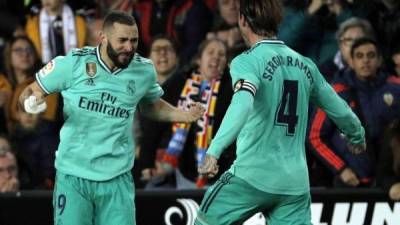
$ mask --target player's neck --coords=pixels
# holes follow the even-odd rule
[[[101,59],[102,59],[109,69],[111,69],[111,72],[115,67],[115,65],[108,55],[107,52],[106,47],[102,45],[99,45],[100,51],[100,55]]]
[[[248,40],[251,47],[252,46],[257,43],[263,40],[268,39],[277,39],[277,37],[275,36],[264,36],[258,35],[254,33],[250,33],[248,36]]]

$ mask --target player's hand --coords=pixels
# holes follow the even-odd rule
[[[351,144],[353,143],[348,142],[347,146],[349,150],[352,154],[356,154],[354,155],[360,154],[366,151],[366,143],[364,140],[364,142],[356,144]]]
[[[203,116],[205,112],[205,108],[198,102],[193,102],[195,103],[191,103],[190,106],[189,110],[186,115],[186,122],[189,123],[193,122],[199,119]]]
[[[199,174],[206,176],[209,178],[211,178],[215,176],[218,173],[219,167],[217,163],[218,161],[214,156],[207,154],[206,155],[202,164],[199,166],[198,171]]]
[[[399,201],[400,199],[400,182],[398,183],[394,183],[396,184],[392,185],[389,191],[389,196],[392,200],[397,201]]]
[[[341,180],[346,184],[350,186],[354,187],[358,186],[360,182],[353,170],[349,168],[345,168],[340,175]]]

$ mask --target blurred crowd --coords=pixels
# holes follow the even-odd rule
[[[52,189],[55,175],[54,160],[59,138],[59,131],[63,122],[62,99],[56,94],[46,96],[47,110],[39,115],[26,114],[17,103],[18,96],[24,87],[34,80],[35,72],[57,55],[64,55],[73,48],[98,45],[102,19],[109,10],[121,10],[131,13],[136,18],[139,29],[140,41],[138,53],[152,60],[158,75],[158,80],[165,92],[163,99],[185,110],[194,101],[201,102],[206,109],[204,117],[194,124],[176,123],[161,123],[150,120],[137,113],[134,125],[137,146],[134,173],[137,187],[147,189],[189,189],[204,188],[215,182],[197,174],[197,168],[220,124],[230,102],[233,92],[229,72],[229,64],[234,57],[244,51],[246,47],[237,25],[239,5],[239,0],[84,0],[80,1],[58,0],[0,0],[0,192],[34,189]],[[385,189],[392,199],[400,201],[400,1],[390,0],[282,0],[285,7],[285,15],[277,37],[290,47],[313,60],[334,89],[351,107],[360,119],[366,131],[368,148],[366,154],[354,155],[348,152],[345,138],[324,112],[313,105],[309,105],[309,127],[306,143],[311,187],[377,187]],[[222,174],[235,159],[235,145],[231,145],[219,159]]]

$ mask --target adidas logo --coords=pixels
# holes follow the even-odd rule
[[[92,78],[88,78],[85,83],[87,85],[91,86],[95,86],[94,80]]]

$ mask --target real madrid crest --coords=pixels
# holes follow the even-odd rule
[[[394,100],[394,96],[390,93],[386,93],[383,95],[383,99],[385,103],[389,106],[392,106]]]
[[[86,65],[86,72],[89,77],[94,77],[96,74],[97,70],[96,63],[94,62],[87,62]]]
[[[130,94],[134,94],[136,90],[135,82],[134,80],[130,80],[127,85],[127,92]]]

